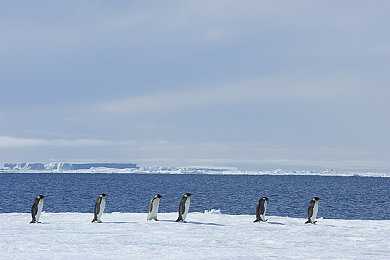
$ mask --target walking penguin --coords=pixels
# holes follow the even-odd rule
[[[38,195],[35,199],[32,206],[31,210],[32,220],[30,223],[42,223],[38,221],[40,220],[39,219],[42,211],[43,205],[43,200],[44,196],[42,195]]]
[[[178,215],[179,213],[178,219],[175,221],[178,222],[180,221],[186,223],[185,219],[186,219],[189,210],[190,204],[190,196],[193,194],[187,193],[185,194],[184,194],[180,201],[179,206]]]
[[[159,202],[162,197],[161,195],[157,194],[151,199],[148,205],[148,215],[147,220],[150,220],[155,219],[153,220],[158,221],[157,216],[158,211],[159,207]]]
[[[102,215],[104,211],[106,202],[105,199],[106,201],[105,197],[108,195],[103,193],[101,194],[100,194],[95,203],[94,214],[94,219],[91,221],[93,222],[97,221],[98,223],[102,223],[101,218]]]
[[[268,198],[266,197],[264,197],[260,199],[259,200],[256,207],[256,220],[254,222],[265,222],[269,219],[265,219],[265,215],[267,208],[267,204]]]
[[[308,219],[305,223],[305,224],[309,223],[314,224],[318,221],[315,221],[315,220],[317,216],[318,210],[318,202],[319,198],[318,197],[314,197],[310,202],[308,208]]]

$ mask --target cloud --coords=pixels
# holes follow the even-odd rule
[[[21,138],[6,136],[0,136],[0,148],[12,148],[35,147],[64,147],[87,146],[97,146],[108,145],[111,143],[105,140],[91,139],[75,139],[71,140],[61,139],[52,139],[30,138]]]
[[[347,87],[346,81],[338,78],[318,79],[308,78],[298,74],[294,76],[288,75],[282,75],[245,80],[233,83],[228,83],[214,86],[200,87],[194,87],[187,89],[163,92],[140,96],[132,97],[105,102],[93,107],[99,111],[109,113],[125,113],[129,114],[179,109],[235,104],[239,104],[251,102],[260,102],[268,100],[309,100],[326,99],[345,96],[351,92],[351,87]]]
[[[202,165],[217,166],[228,166],[239,167],[243,169],[274,169],[278,168],[297,169],[309,169],[324,168],[361,170],[366,169],[389,169],[388,156],[384,154],[384,158],[378,158],[375,154],[367,152],[360,152],[352,150],[335,148],[297,149],[272,146],[259,143],[229,142],[205,142],[197,143],[189,142],[181,143],[164,140],[133,141],[125,140],[109,141],[94,139],[75,139],[71,140],[59,139],[19,138],[7,136],[0,136],[0,156],[1,150],[5,152],[2,158],[7,160],[8,149],[15,149],[22,157],[22,161],[44,161],[51,160],[52,156],[56,157],[58,162],[62,160],[73,161],[126,161],[130,160],[145,165],[176,166]],[[99,149],[102,153],[101,157],[92,151],[88,154],[78,153],[81,148],[91,149],[90,147],[102,147],[106,149]],[[72,156],[62,154],[62,148],[72,148]],[[25,148],[33,148],[36,153],[32,154]],[[46,147],[56,148],[48,153]]]

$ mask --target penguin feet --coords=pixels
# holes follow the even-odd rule
[[[156,218],[154,218],[155,221],[160,221]]]
[[[29,223],[37,223],[35,222],[37,221],[33,220]]]
[[[94,222],[98,220],[94,219],[91,221],[93,223]]]
[[[102,221],[100,220],[98,220],[98,223],[102,223]]]
[[[269,219],[262,220],[264,219],[255,219],[257,220],[253,221],[254,223],[257,222],[267,222],[268,220]]]
[[[38,223],[43,223],[41,222],[35,222]]]

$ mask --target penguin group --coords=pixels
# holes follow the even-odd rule
[[[189,211],[190,205],[190,201],[191,193],[185,193],[182,197],[179,203],[178,216],[177,220],[174,222],[181,222],[186,223],[186,218]],[[105,208],[107,194],[101,193],[96,200],[94,210],[94,217],[92,222],[102,223],[101,218]],[[35,199],[32,206],[31,211],[32,221],[29,223],[41,223],[39,220],[43,207],[43,198],[46,197],[42,195],[38,195]],[[262,197],[258,202],[256,206],[256,218],[253,222],[266,222],[268,219],[265,218],[267,207],[267,203],[269,199],[266,197]],[[147,220],[153,220],[158,221],[157,216],[159,205],[160,199],[163,197],[159,194],[156,194],[150,201],[148,205],[148,213]],[[318,212],[318,197],[314,197],[310,202],[308,208],[308,219],[305,224],[311,223],[312,224],[316,224],[316,219]]]
[[[186,223],[186,218],[189,211],[190,203],[190,196],[193,194],[187,193],[184,194],[179,203],[178,218],[175,222],[182,222]],[[94,217],[92,222],[102,223],[101,217],[104,211],[106,203],[106,198],[107,194],[101,193],[97,198],[95,203],[94,210]],[[43,198],[46,197],[42,195],[38,195],[35,199],[31,209],[32,221],[29,223],[42,223],[39,220],[43,207]],[[147,220],[153,220],[158,221],[157,216],[158,211],[159,207],[159,202],[162,197],[161,195],[157,194],[150,201],[148,205],[148,213]]]
[[[258,202],[256,208],[256,218],[253,222],[265,222],[269,219],[265,219],[265,215],[267,208],[267,204],[268,198],[266,197],[262,197]],[[310,223],[312,224],[316,224],[316,219],[318,212],[318,202],[319,198],[318,197],[314,197],[310,202],[308,208],[308,220],[304,223],[306,224]]]

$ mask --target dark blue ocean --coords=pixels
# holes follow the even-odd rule
[[[0,206],[0,213],[23,212],[30,212],[31,206],[35,197],[40,194],[46,196],[44,204],[44,212],[93,212],[94,203],[99,193],[108,193],[105,212],[146,212],[149,200],[156,194],[160,194],[164,197],[160,201],[160,212],[176,212],[181,196],[187,192],[192,193],[190,212],[201,212],[212,209],[220,209],[223,214],[255,214],[255,209],[258,199],[264,196],[269,197],[267,215],[298,217],[306,218],[308,202],[315,196],[320,197],[318,217],[337,219],[370,219],[377,220],[390,219],[390,178],[350,177],[312,176],[279,176],[267,175],[257,176],[235,175],[179,175],[145,174],[57,174],[50,173],[40,174],[11,174],[1,173],[0,178],[1,195]]]

